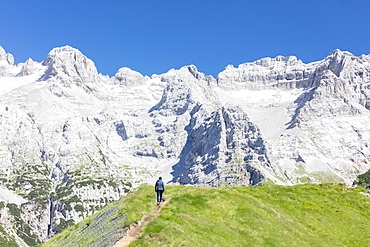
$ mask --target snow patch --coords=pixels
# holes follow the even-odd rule
[[[18,205],[18,206],[22,204],[27,202],[27,200],[26,200],[20,196],[16,194],[8,189],[1,186],[0,187],[0,201],[2,201],[8,203],[13,203]]]

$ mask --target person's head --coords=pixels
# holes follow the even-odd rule
[[[162,177],[159,177],[159,180],[162,180]]]

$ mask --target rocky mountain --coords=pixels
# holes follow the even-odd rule
[[[93,62],[76,49],[65,46],[53,49],[41,63],[31,60],[15,65],[13,56],[0,47],[0,222],[7,237],[11,236],[20,246],[35,245],[46,240],[70,225],[74,224],[143,183],[153,183],[159,175],[167,182],[200,186],[251,186],[266,182],[288,185],[302,183],[340,182],[351,184],[359,175],[370,169],[370,130],[367,126],[370,121],[370,55],[355,56],[350,53],[337,50],[321,61],[306,64],[294,57],[265,58],[236,67],[229,65],[215,78],[201,73],[193,64],[160,75],[144,76],[128,68],[121,68],[114,77],[100,75]]]

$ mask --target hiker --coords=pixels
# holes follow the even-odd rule
[[[159,181],[158,179],[155,185],[155,190],[157,193],[157,205],[161,204],[162,200],[162,195],[165,189],[164,188],[164,182],[162,181],[162,177],[159,177]]]

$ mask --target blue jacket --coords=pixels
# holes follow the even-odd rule
[[[157,180],[156,184],[155,185],[155,191],[161,190],[162,191],[166,190],[164,188],[164,182],[161,180]]]

